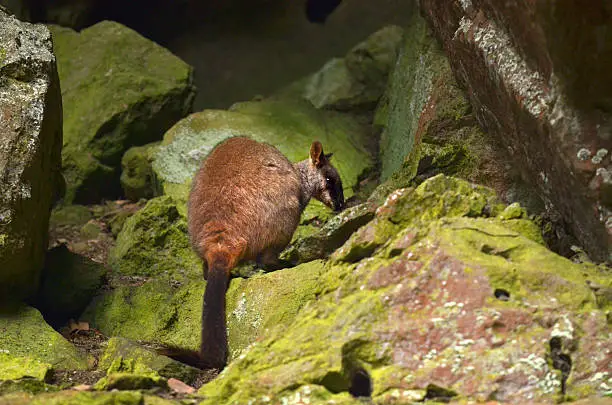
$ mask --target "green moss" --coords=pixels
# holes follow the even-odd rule
[[[545,241],[544,241],[540,227],[530,220],[526,219],[514,219],[510,220],[506,220],[501,222],[503,226],[522,235],[523,236],[535,242],[540,244],[545,245]]]
[[[159,376],[167,378],[176,378],[188,384],[194,383],[200,371],[164,356],[159,355],[154,352],[128,340],[123,338],[112,338],[107,342],[107,346],[98,363],[98,368],[104,370],[109,374],[120,372],[147,375],[154,377]]]
[[[317,260],[296,267],[273,272],[263,275],[258,275],[246,280],[238,279],[232,280],[227,295],[227,315],[228,331],[231,359],[238,358],[245,349],[267,330],[277,327],[286,328],[304,305],[315,298],[318,277],[323,268],[323,261]]]
[[[148,281],[134,285],[121,285],[96,297],[82,315],[82,319],[87,319],[93,327],[97,328],[107,336],[119,336],[135,340],[151,341],[193,349],[199,349],[199,333],[195,332],[200,330],[201,320],[202,297],[205,286],[205,282],[198,279],[192,281],[185,279],[180,281],[164,276],[159,276]]]
[[[186,219],[180,215],[175,202],[171,197],[163,196],[151,200],[138,212],[126,220],[125,224],[118,236],[116,245],[109,254],[109,264],[117,274],[149,276],[159,274],[169,274],[193,277],[201,275],[201,262],[192,250],[189,242]]]
[[[156,387],[167,387],[167,383],[165,379],[155,376],[118,372],[114,372],[101,379],[94,385],[94,389],[106,391],[119,390],[144,390]]]
[[[446,243],[454,256],[474,266],[481,266],[486,269],[492,286],[508,290],[517,303],[523,300],[533,303],[538,302],[546,303],[552,296],[564,308],[583,312],[592,311],[598,307],[593,294],[588,287],[586,280],[606,285],[610,284],[605,275],[592,268],[575,264],[568,260],[549,251],[540,243],[527,239],[520,234],[505,227],[506,221],[479,219],[456,218],[443,220],[435,236]]]
[[[141,145],[160,139],[164,131],[190,111],[193,100],[192,68],[163,48],[126,27],[112,21],[104,21],[78,32],[51,25],[58,70],[61,84],[64,115],[64,132],[63,165],[67,185],[66,202],[92,202],[112,192],[119,193],[119,163],[124,151],[135,145]]]
[[[16,357],[9,355],[10,351],[7,349],[2,349],[8,352],[0,352],[0,380],[18,380],[24,378],[32,378],[41,381],[45,381],[51,369],[51,364],[44,363],[39,360],[28,357]]]
[[[442,64],[443,58],[439,52],[435,39],[429,34],[425,21],[416,12],[405,32],[404,44],[398,56],[398,61],[390,78],[386,96],[387,108],[387,121],[383,126],[381,141],[382,180],[386,180],[403,165],[407,158],[420,141],[418,133],[422,111],[427,101],[433,86],[432,82],[437,65]]]
[[[145,396],[139,392],[131,391],[100,392],[80,392],[67,390],[56,393],[43,394],[32,397],[6,396],[7,403],[13,404],[50,405],[142,405]]]
[[[34,378],[24,378],[16,381],[12,380],[3,380],[0,377],[0,403],[2,403],[2,397],[8,394],[15,393],[21,393],[38,394],[48,392],[54,392],[60,390],[55,386],[47,384],[42,380]]]
[[[56,227],[64,225],[84,225],[92,218],[92,214],[90,210],[87,206],[79,205],[63,205],[53,210],[50,219],[50,227]]]
[[[142,198],[148,199],[160,194],[155,181],[152,166],[152,162],[153,156],[159,145],[159,141],[142,146],[132,147],[126,151],[121,160],[122,172],[120,180],[125,196],[131,200],[136,201]]]
[[[87,358],[58,333],[45,323],[44,319],[36,309],[25,306],[11,308],[3,308],[0,314],[0,351],[14,358],[26,358],[30,360],[16,360],[25,364],[34,365],[37,361],[44,364],[52,364],[54,368],[65,369],[87,369]]]
[[[333,162],[342,177],[345,197],[349,198],[361,172],[372,165],[372,159],[365,147],[368,143],[369,129],[363,126],[353,117],[347,114],[316,110],[309,102],[285,101],[244,102],[234,105],[229,111],[209,110],[194,114],[180,121],[165,134],[163,142],[153,161],[153,168],[159,181],[163,184],[164,192],[184,202],[188,192],[188,185],[202,160],[217,143],[231,136],[246,135],[260,141],[267,142],[275,146],[293,162],[307,159],[311,143],[317,139],[321,140],[325,153],[334,152]],[[180,195],[174,192],[178,184]]]
[[[495,215],[503,209],[503,205],[498,201],[495,192],[488,188],[475,185],[463,180],[440,174],[425,181],[415,189],[410,188],[396,190],[388,196],[385,202],[379,209],[380,215],[369,224],[361,228],[351,236],[348,242],[332,254],[332,260],[354,262],[372,254],[375,250],[384,245],[404,228],[415,229],[415,234],[430,221],[445,217],[458,217],[462,216],[473,217]]]
[[[592,267],[575,264],[547,250],[542,244],[508,228],[505,224],[528,223],[527,219],[502,219],[503,206],[497,203],[491,190],[457,179],[440,176],[426,181],[416,189],[395,193],[377,211],[376,218],[355,234],[374,242],[378,231],[382,236],[379,243],[389,247],[368,253],[368,258],[356,258],[357,263],[338,261],[327,262],[315,282],[317,299],[303,306],[289,325],[270,329],[244,351],[213,381],[201,388],[200,393],[206,397],[204,403],[279,402],[301,398],[305,403],[349,402],[347,391],[352,372],[361,368],[369,373],[374,389],[373,403],[393,401],[421,401],[426,398],[455,396],[457,400],[474,399],[465,395],[466,390],[488,390],[493,382],[504,385],[500,375],[522,375],[539,383],[529,388],[538,399],[552,398],[543,379],[549,367],[544,360],[546,345],[555,326],[530,320],[536,310],[545,317],[564,310],[577,331],[588,322],[589,328],[605,319],[602,310],[597,321],[586,320],[598,310],[596,300],[586,283],[587,279],[607,287],[609,279]],[[510,301],[495,300],[493,292],[497,287],[508,290]],[[446,364],[453,368],[453,383],[444,384],[442,374]],[[491,344],[476,340],[491,333]],[[518,359],[510,368],[505,362],[509,357]],[[588,354],[577,352],[571,356],[588,359]],[[499,324],[483,327],[482,323],[499,320]],[[435,378],[441,378],[440,383],[429,385]],[[337,254],[352,244],[350,240]],[[479,302],[482,291],[487,295]]]

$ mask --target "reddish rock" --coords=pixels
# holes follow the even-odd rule
[[[609,152],[612,147],[612,76],[608,73],[612,58],[612,8],[601,0],[594,0],[587,3],[576,0],[553,1],[549,0],[502,2],[491,0],[421,0],[421,11],[441,41],[450,60],[455,76],[466,90],[478,119],[483,128],[507,147],[524,177],[536,184],[545,200],[553,205],[563,216],[575,235],[594,259],[604,261],[610,258],[612,236],[612,166]]]

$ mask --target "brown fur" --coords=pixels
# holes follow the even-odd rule
[[[278,255],[288,244],[298,224],[301,213],[311,197],[315,197],[334,209],[342,208],[344,201],[341,189],[342,184],[337,172],[329,162],[330,155],[325,155],[320,142],[314,142],[310,151],[310,158],[294,165],[273,146],[257,142],[245,137],[233,137],[217,145],[203,163],[194,180],[188,204],[188,218],[191,243],[205,265],[205,276],[208,280],[204,301],[201,350],[199,364],[222,369],[227,361],[227,345],[225,325],[225,293],[230,271],[240,260],[255,260],[265,265],[277,265]],[[326,187],[326,181],[334,186]]]
[[[299,175],[291,162],[274,147],[241,137],[235,137],[227,140],[214,149],[207,158],[195,178],[188,205],[189,231],[194,249],[205,262],[213,261],[210,255],[222,251],[229,256],[229,268],[233,267],[241,260],[257,260],[262,253],[270,251],[278,253],[288,244],[298,223],[300,214],[300,195],[301,191]]]

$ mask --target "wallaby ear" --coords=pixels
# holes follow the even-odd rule
[[[333,152],[329,153],[324,155],[327,160],[330,160],[333,155]]]
[[[318,141],[314,141],[311,146],[310,150],[310,154],[311,162],[314,166],[318,168],[322,166],[324,164],[325,160],[325,156],[323,152],[322,144]]]

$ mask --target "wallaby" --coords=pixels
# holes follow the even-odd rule
[[[324,154],[322,144],[316,141],[311,144],[309,159],[293,164],[273,146],[240,136],[230,138],[218,144],[209,154],[202,164],[194,179],[188,203],[188,226],[192,246],[204,263],[204,276],[207,280],[202,317],[201,348],[199,354],[170,356],[201,368],[225,368],[228,356],[228,348],[225,311],[225,296],[230,276],[230,271],[240,260],[254,260],[261,265],[273,268],[281,267],[277,256],[288,245],[297,226],[302,212],[312,197],[338,212],[345,206],[341,179],[337,171],[330,163],[331,154]]]

